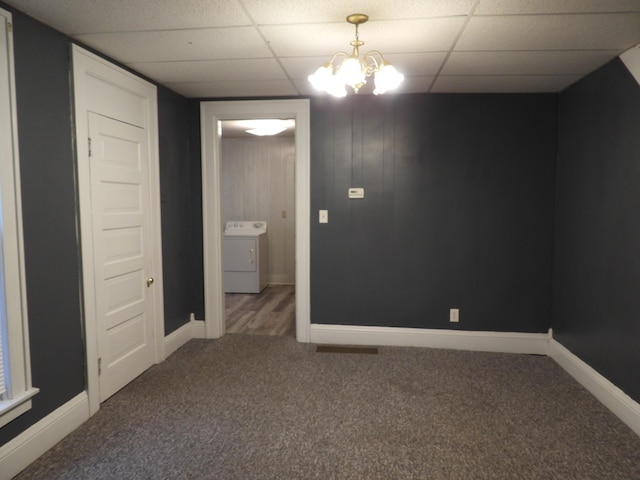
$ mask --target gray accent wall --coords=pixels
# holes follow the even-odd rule
[[[192,208],[192,168],[199,170],[200,147],[199,136],[195,140],[191,132],[199,132],[199,102],[195,100],[188,100],[164,87],[158,87],[160,184],[163,260],[165,336],[185,324],[193,310],[193,297],[202,276],[194,266],[194,250],[201,249],[201,237],[194,239],[194,224],[201,224],[201,210]]]
[[[26,279],[32,378],[32,384],[41,390],[33,399],[33,409],[0,429],[0,445],[4,443],[81,392],[85,389],[85,360],[82,330],[82,309],[77,211],[77,195],[72,131],[73,125],[69,76],[70,49],[68,39],[24,15],[12,11],[18,124]]]
[[[552,324],[557,340],[636,400],[640,402],[640,260],[640,87],[620,60],[616,59],[560,94],[559,113],[559,152],[557,174],[557,205],[556,212]]]
[[[41,390],[33,399],[32,409],[0,429],[1,446],[85,390],[86,383],[82,301],[78,206],[75,167],[71,73],[71,39],[0,2],[0,6],[12,12],[20,159],[26,280],[31,358],[32,384]],[[193,208],[193,202],[199,202],[200,186],[195,193],[188,165],[197,166],[195,176],[199,183],[199,113],[197,100],[190,101],[163,88],[159,88],[159,107],[160,166],[163,231],[163,260],[165,272],[165,331],[169,333],[188,321],[197,286],[184,284],[195,277],[191,273],[202,269],[201,250],[201,234],[193,223],[192,212],[201,228],[199,207]],[[179,280],[166,282],[167,277]],[[194,251],[200,244],[200,252]]]
[[[311,323],[520,332],[545,332],[549,329],[555,156],[557,95],[426,95],[354,96],[338,100],[326,98],[311,99]],[[348,199],[348,187],[364,187],[365,199]],[[449,308],[460,308],[460,323],[449,323]],[[319,209],[328,209],[329,224],[317,223]]]

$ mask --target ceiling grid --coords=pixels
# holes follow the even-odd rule
[[[417,1],[405,0],[366,1],[360,0],[219,0],[206,2],[192,0],[3,0],[8,4],[185,96],[202,98],[317,95],[306,78],[338,51],[349,51],[354,29],[345,19],[351,13],[366,13],[370,20],[360,28],[360,39],[365,42],[363,50],[378,50],[406,77],[398,93],[447,92],[491,93],[504,92],[558,92],[640,42],[640,0],[444,0]],[[361,89],[362,94],[372,93],[370,82]]]

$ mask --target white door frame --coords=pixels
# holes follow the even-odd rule
[[[86,347],[87,391],[89,402],[89,414],[93,415],[99,410],[98,339],[96,312],[96,302],[92,221],[88,134],[88,112],[93,112],[146,129],[149,157],[149,185],[151,201],[150,224],[152,243],[152,272],[148,273],[155,279],[153,292],[154,334],[154,358],[156,363],[164,360],[164,317],[160,210],[160,191],[159,172],[157,94],[156,86],[73,44],[72,48],[76,136],[77,185],[79,201],[80,237],[82,256],[82,276],[84,328]]]
[[[221,159],[220,136],[218,127],[220,120],[266,118],[294,118],[296,122],[295,137],[296,161],[295,165],[296,281],[296,337],[299,342],[309,342],[310,318],[310,105],[308,99],[294,100],[222,101],[201,102],[202,178],[203,224],[205,338],[221,338],[225,332],[225,306],[222,273],[222,225],[220,165]]]

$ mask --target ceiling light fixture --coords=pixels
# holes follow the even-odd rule
[[[286,130],[289,126],[289,122],[279,119],[258,119],[252,120],[243,121],[242,124],[245,128],[249,128],[244,132],[258,136],[271,136],[276,135]]]
[[[345,20],[355,26],[355,39],[349,43],[354,48],[351,56],[344,52],[336,52],[328,63],[318,68],[316,72],[308,77],[312,85],[317,89],[338,97],[344,97],[347,93],[345,86],[350,86],[356,94],[362,86],[367,82],[366,78],[374,75],[375,88],[373,93],[377,95],[396,88],[404,79],[404,75],[398,72],[392,65],[385,61],[381,53],[376,50],[369,51],[360,59],[359,48],[365,43],[359,40],[358,31],[358,26],[368,21],[368,16],[364,14],[351,14]],[[340,55],[345,57],[339,66],[334,67],[333,63]]]

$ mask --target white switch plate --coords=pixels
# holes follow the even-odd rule
[[[364,198],[364,188],[352,188],[354,187],[348,189],[348,197],[352,199],[359,199]]]
[[[328,223],[328,210],[319,210],[319,223]]]
[[[459,309],[450,309],[450,322],[455,323],[459,322]]]

